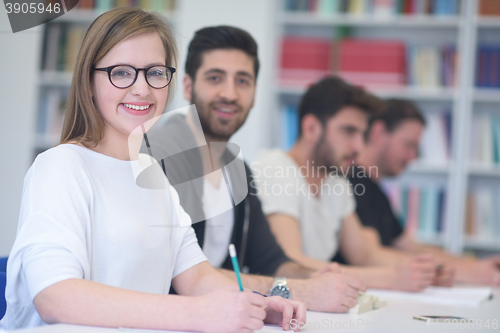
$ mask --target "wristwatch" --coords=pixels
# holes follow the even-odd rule
[[[275,277],[275,280],[273,286],[271,287],[269,295],[272,296],[280,296],[286,299],[290,299],[290,290],[288,286],[287,287],[287,282],[286,278],[282,277]]]

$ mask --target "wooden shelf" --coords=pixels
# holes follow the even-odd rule
[[[287,25],[318,26],[342,26],[346,25],[351,26],[386,27],[392,27],[396,26],[401,27],[430,28],[455,28],[459,26],[461,22],[460,17],[455,15],[451,16],[413,15],[407,15],[387,17],[377,17],[369,15],[357,15],[341,14],[335,15],[331,14],[283,12],[280,17],[281,23]]]

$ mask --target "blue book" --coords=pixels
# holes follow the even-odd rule
[[[492,136],[493,144],[493,150],[494,148],[493,155],[495,164],[499,164],[500,162],[500,120],[499,118],[496,114],[491,116],[491,121],[493,137]]]
[[[437,229],[438,233],[442,232],[444,230],[444,226],[445,214],[446,214],[445,210],[446,202],[446,193],[444,189],[439,190],[438,210],[438,215],[439,217],[437,225]]]
[[[399,217],[399,221],[402,228],[404,229],[405,227],[408,216],[408,205],[409,189],[404,187],[401,191],[401,197],[402,195],[401,202],[401,214]]]
[[[284,4],[285,6],[285,11],[294,11],[296,7],[296,1],[294,0],[286,0]]]
[[[283,133],[282,140],[282,148],[285,150],[289,150],[295,143],[298,137],[298,113],[296,107],[292,105],[285,105],[283,112],[283,120],[282,125],[283,123],[282,132]]]
[[[114,6],[114,1],[112,0],[96,0],[95,5],[95,9],[99,11],[106,11],[111,10]]]
[[[317,0],[319,1],[318,6],[318,11],[319,13],[328,15],[329,14],[335,14],[339,12],[340,10],[340,0]]]
[[[428,190],[425,188],[421,188],[419,192],[419,197],[420,195],[419,202],[419,215],[418,228],[419,234],[426,236],[429,236],[429,232],[428,227],[430,217],[429,213],[428,204],[429,204],[428,199]]]
[[[438,225],[440,216],[439,215],[439,202],[440,198],[439,197],[440,191],[436,186],[432,186],[428,188],[427,198],[428,200],[427,208],[429,212],[429,219],[427,227],[428,227],[427,232],[432,235],[436,235],[438,231]]]

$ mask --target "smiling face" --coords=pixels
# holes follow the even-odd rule
[[[346,106],[341,109],[332,117],[328,119],[324,129],[324,134],[317,144],[314,153],[314,159],[318,165],[329,167],[337,167],[347,171],[347,167],[353,165],[353,161],[364,145],[364,134],[367,128],[368,119],[366,112],[356,107],[350,106]]]
[[[219,49],[205,52],[202,57],[202,64],[197,70],[194,82],[187,74],[184,79],[184,97],[196,106],[204,133],[212,141],[227,141],[244,123],[250,110],[253,106],[256,86],[255,82],[254,63],[252,57],[239,50]]]
[[[145,79],[145,71],[139,71],[137,79],[133,85],[124,89],[119,89],[112,85],[108,78],[108,73],[100,71],[94,71],[92,83],[92,92],[95,105],[103,117],[105,122],[103,142],[127,142],[129,134],[137,127],[143,123],[161,114],[164,110],[168,94],[168,86],[161,89],[155,89],[149,86]],[[144,68],[156,65],[165,65],[166,54],[158,33],[146,33],[132,37],[121,42],[111,49],[94,67],[101,68],[120,64],[132,66],[136,68]]]

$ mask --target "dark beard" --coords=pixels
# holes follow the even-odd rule
[[[210,138],[213,142],[228,142],[230,138],[242,125],[241,123],[231,134],[219,133],[215,132],[210,123],[209,115],[204,108],[203,103],[197,103],[196,93],[195,95],[194,89],[191,89],[191,95],[192,97],[190,102],[196,106],[196,108],[202,129],[205,136]]]
[[[333,149],[327,144],[323,133],[319,141],[316,145],[313,152],[313,159],[315,163],[315,167],[319,168],[320,167],[326,167],[328,173],[337,172],[338,170],[338,166],[332,155],[334,155]]]

